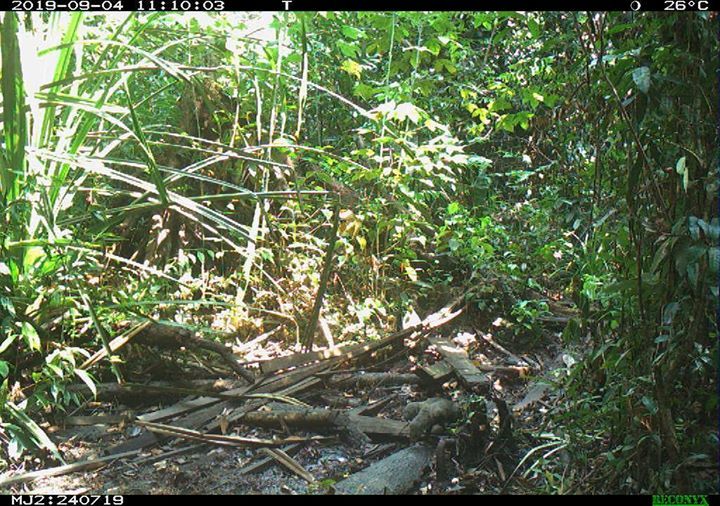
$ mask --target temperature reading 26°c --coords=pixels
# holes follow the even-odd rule
[[[709,9],[709,0],[667,0],[664,2],[665,6],[664,10],[669,11],[683,11],[691,9],[696,9],[701,11],[705,11]]]

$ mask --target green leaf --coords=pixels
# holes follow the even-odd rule
[[[406,263],[404,269],[406,274],[411,281],[416,282],[418,281],[418,277],[417,272],[409,263]]]
[[[686,167],[686,157],[683,156],[677,161],[676,166],[676,171],[679,175],[683,175],[685,173]]]
[[[0,360],[0,378],[4,378],[8,376],[9,372],[9,366],[8,362]]]
[[[6,406],[7,410],[12,416],[17,424],[31,437],[32,441],[37,447],[46,449],[52,453],[61,463],[65,464],[62,456],[55,445],[46,434],[27,414],[21,410],[13,402],[6,401]]]
[[[341,30],[342,34],[346,37],[353,40],[359,39],[364,37],[365,35],[363,31],[357,28],[346,25],[342,25]]]
[[[357,58],[358,47],[356,45],[350,44],[344,41],[340,40],[336,42],[338,48],[343,55],[348,58]]]
[[[94,382],[90,376],[85,370],[81,369],[75,369],[74,372],[88,387],[92,392],[94,397],[98,396],[97,395],[97,390]]]
[[[2,309],[8,313],[10,315],[15,317],[16,313],[14,306],[11,299],[7,297],[4,296],[0,296],[0,309]]]
[[[657,413],[658,409],[657,405],[653,399],[647,396],[643,396],[641,400],[643,404],[648,410],[653,415]]]
[[[533,19],[529,17],[527,18],[528,28],[533,38],[539,38],[541,34],[541,28],[539,24]]]
[[[714,246],[708,249],[708,266],[711,274],[717,274],[720,269],[720,247]]]
[[[713,241],[717,241],[720,237],[720,222],[716,216],[711,221],[708,227],[708,234],[709,238]]]
[[[27,121],[25,109],[25,91],[20,59],[20,49],[17,36],[18,28],[18,20],[16,12],[6,12],[2,24],[2,64],[1,83],[3,106],[3,124],[4,142],[3,159],[0,165],[0,197],[4,196],[7,203],[17,197],[20,191],[20,184],[25,175],[25,148],[27,141]]]
[[[649,67],[643,66],[634,70],[632,74],[633,80],[637,86],[639,90],[646,94],[648,93],[650,87],[651,81],[651,75]]]
[[[39,259],[45,256],[44,249],[40,246],[31,246],[25,250],[25,253],[23,259],[23,268],[26,273],[32,268]]]
[[[21,333],[26,343],[30,349],[36,351],[40,351],[41,345],[40,338],[34,326],[27,322],[22,322]]]
[[[6,351],[12,343],[16,340],[17,336],[17,335],[13,333],[9,335],[8,335],[2,343],[0,343],[0,354]]]

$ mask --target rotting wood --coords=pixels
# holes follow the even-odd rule
[[[58,476],[84,471],[96,469],[105,465],[109,462],[122,458],[138,454],[140,450],[133,450],[125,452],[93,459],[85,460],[61,466],[30,472],[0,480],[0,488],[7,487],[16,484],[31,481],[42,478]]]
[[[222,379],[218,380],[166,381],[156,381],[145,384],[137,383],[100,383],[95,385],[96,391],[95,399],[102,401],[111,400],[120,400],[124,402],[131,402],[135,400],[141,400],[146,402],[150,396],[167,397],[176,397],[185,396],[189,394],[209,396],[217,394],[222,398],[222,394],[231,395],[227,391],[241,386],[239,381]],[[75,393],[91,394],[89,387],[84,384],[74,384],[67,387],[68,391]]]
[[[337,494],[358,495],[362,494],[373,495],[386,495],[402,494],[408,492],[416,482],[420,480],[426,468],[430,465],[433,453],[432,449],[424,445],[419,445],[406,448],[387,457],[352,475],[346,479],[336,483],[333,487]]]
[[[252,400],[240,408],[234,409],[238,401],[203,398],[203,406],[176,420],[173,425],[184,428],[195,428],[202,427],[207,431],[215,430],[220,427],[218,417],[224,410],[234,410],[226,420],[233,422],[240,418],[246,412],[256,409],[269,401],[264,399]],[[329,367],[331,363],[316,364],[290,373],[265,384],[257,384],[232,390],[225,393],[240,396],[253,391],[257,393],[276,393],[282,395],[290,395],[296,392],[320,383],[319,379],[310,377],[314,373]],[[112,453],[116,453],[149,447],[157,443],[160,439],[149,430],[134,438],[119,444],[109,450]],[[138,418],[143,421],[151,421],[149,414]]]
[[[265,374],[272,373],[281,370],[299,366],[312,362],[322,360],[326,360],[335,357],[342,357],[354,349],[361,350],[363,346],[355,344],[346,344],[327,349],[312,352],[298,353],[269,360],[259,362],[261,371]]]
[[[454,370],[450,364],[445,360],[441,360],[431,365],[421,365],[414,371],[419,377],[429,382],[439,383],[447,381],[453,374]],[[529,376],[531,372],[530,368],[526,366],[500,366],[489,364],[474,364],[477,369],[483,372],[499,374],[512,377],[525,378]]]
[[[248,412],[238,421],[244,425],[275,428],[283,428],[284,425],[290,428],[313,429],[320,429],[334,426],[342,412],[337,410],[317,409],[290,410],[256,411]]]
[[[378,436],[382,438],[401,439],[407,439],[409,436],[408,423],[404,421],[368,416],[349,414],[349,421],[360,431],[371,436]]]
[[[431,337],[429,341],[437,350],[454,370],[460,381],[468,388],[487,389],[490,384],[489,380],[470,360],[466,352],[462,349],[456,346],[448,340],[440,337]]]
[[[263,378],[248,387],[226,392],[228,394],[244,394],[253,392],[276,393],[287,395],[306,389],[321,383],[320,379],[312,376],[342,362],[360,357],[416,333],[422,334],[439,327],[451,321],[463,312],[464,307],[453,311],[464,299],[462,295],[440,310],[427,317],[420,325],[398,332],[372,343],[356,345],[351,352],[347,352],[319,363],[302,367],[285,374]],[[175,426],[192,429],[202,427],[206,432],[220,428],[218,417],[225,409],[232,410],[226,421],[231,423],[237,421],[246,413],[254,410],[268,402],[267,400],[254,400],[247,402],[244,406],[237,408],[237,401],[210,399],[203,399],[200,403],[205,405],[196,409],[190,400],[191,408],[195,410],[173,422]],[[149,447],[157,443],[160,439],[150,431],[145,432],[108,450],[112,454]],[[150,414],[139,417],[142,420],[149,421]],[[397,427],[389,431],[397,435]],[[387,432],[389,427],[382,427]]]
[[[334,348],[312,352],[300,353],[260,362],[260,367],[264,374],[301,365],[318,360],[327,360],[332,358],[353,359],[394,343],[404,338],[417,333],[424,334],[450,322],[462,313],[464,308],[452,311],[464,298],[459,297],[445,307],[430,315],[418,325],[393,333],[377,341],[368,343],[341,345]]]
[[[422,378],[430,382],[444,382],[452,376],[453,372],[452,366],[445,360],[441,360],[431,365],[422,365],[417,368],[415,372]]]
[[[397,394],[391,394],[377,401],[364,405],[359,406],[351,409],[347,412],[352,415],[361,415],[372,416],[376,415],[383,409],[392,401],[397,398]]]
[[[350,384],[358,388],[380,387],[383,386],[389,387],[407,385],[417,385],[421,384],[421,379],[415,374],[380,372],[366,373],[354,374],[344,378],[332,378],[329,385],[336,386]]]

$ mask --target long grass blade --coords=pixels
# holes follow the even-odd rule
[[[13,12],[6,12],[2,24],[2,82],[3,104],[3,123],[4,137],[3,164],[0,170],[0,195],[4,195],[4,200],[7,204],[19,196],[20,188],[20,183],[25,174],[25,148],[27,140],[27,123],[25,111],[25,96],[23,78],[20,60],[20,49],[17,36],[18,28],[17,14]]]

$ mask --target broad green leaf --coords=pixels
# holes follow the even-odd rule
[[[40,338],[35,328],[30,323],[26,322],[22,322],[21,329],[21,333],[26,343],[30,349],[36,351],[40,351],[41,347],[41,343]]]
[[[404,269],[406,274],[411,281],[416,282],[418,279],[417,271],[408,263],[406,263]]]
[[[45,256],[45,250],[40,246],[33,246],[26,249],[23,259],[23,268],[26,273],[37,263],[37,261]]]
[[[533,38],[538,38],[541,34],[541,28],[539,24],[535,20],[530,17],[527,18],[528,28]]]
[[[633,80],[637,86],[639,90],[646,94],[648,93],[650,87],[651,81],[651,73],[649,67],[643,66],[634,70],[632,74]]]
[[[61,463],[65,463],[59,451],[55,445],[46,434],[29,416],[10,401],[6,401],[6,409],[12,416],[17,424],[25,430],[31,437],[34,443],[37,447],[46,449],[52,453]]]
[[[350,44],[344,41],[340,40],[335,43],[340,50],[344,57],[351,58],[357,58],[358,48],[356,45]]]
[[[6,351],[12,343],[16,340],[17,336],[16,334],[12,333],[6,337],[2,343],[0,343],[0,354]]]
[[[97,391],[95,383],[90,376],[85,370],[81,369],[74,369],[74,373],[85,383],[92,392],[94,397],[98,396],[97,395]]]
[[[346,25],[341,26],[341,31],[344,36],[350,39],[356,40],[364,37],[364,32],[360,29]]]

